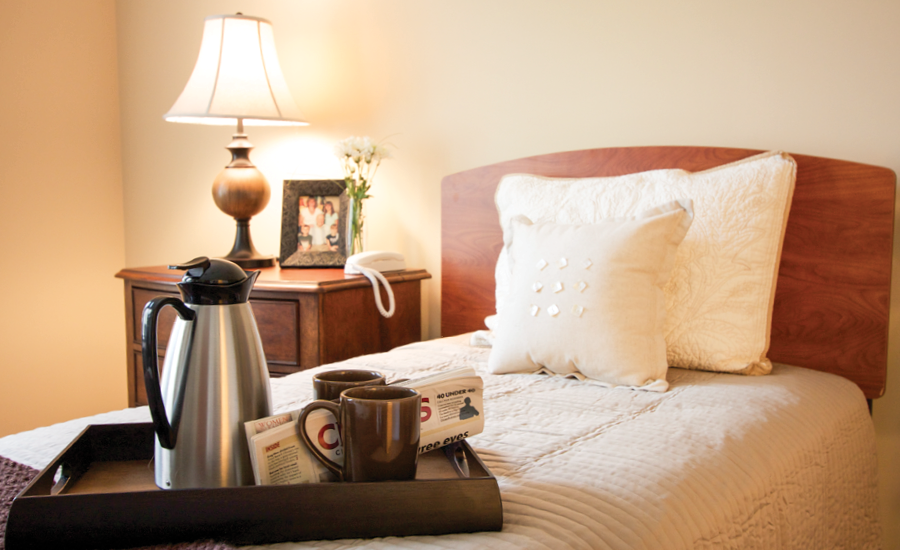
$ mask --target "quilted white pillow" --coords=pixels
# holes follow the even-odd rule
[[[669,366],[748,374],[765,374],[771,371],[768,350],[776,280],[784,233],[796,177],[796,164],[790,156],[777,150],[701,172],[691,173],[681,170],[660,170],[607,178],[548,178],[530,175],[508,175],[500,182],[495,199],[504,232],[508,231],[511,218],[522,214],[536,223],[586,224],[610,217],[628,216],[662,202],[688,196],[693,200],[695,216],[692,227],[678,251],[671,280],[664,290],[668,314],[665,331]],[[508,302],[510,273],[506,252],[501,250],[496,269],[497,312],[501,316]]]
[[[690,227],[692,214],[690,199],[668,203],[626,219],[604,219],[595,224],[565,225],[550,223],[533,224],[525,215],[511,219],[503,242],[511,268],[510,291],[500,316],[488,367],[495,374],[519,372],[545,372],[591,379],[608,386],[625,386],[656,391],[666,391],[666,343],[663,333],[666,314],[663,290],[675,262],[676,250]]]

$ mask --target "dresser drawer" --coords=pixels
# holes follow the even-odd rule
[[[257,324],[267,361],[277,364],[296,367],[299,365],[299,352],[296,337],[298,330],[299,314],[297,301],[265,300],[250,299],[250,302]],[[158,296],[171,296],[180,298],[180,295],[149,289],[133,288],[132,295],[133,305],[133,330],[132,339],[134,343],[140,345],[142,341],[142,312],[147,302]],[[174,308],[166,307],[160,310],[157,327],[158,347],[165,349],[177,315]]]
[[[277,300],[251,300],[250,302],[257,324],[271,377],[278,377],[300,370],[298,343],[295,336],[298,330],[299,317],[297,303]],[[143,375],[142,345],[140,323],[140,315],[136,315],[133,339],[132,362],[134,366],[133,386],[131,395],[135,396],[135,405],[147,405],[147,398]],[[166,347],[176,315],[173,308],[168,307],[161,310],[158,322],[158,340],[159,368],[161,374]],[[136,288],[134,293],[136,309],[143,310],[144,305],[156,296],[170,296],[167,293]]]
[[[166,296],[180,298],[178,294],[169,293],[153,290],[134,287],[132,290],[133,316],[133,325],[132,342],[139,344],[142,342],[142,316],[145,305],[153,298],[161,296]],[[157,323],[157,337],[159,347],[165,348],[171,333],[171,330],[177,315],[174,309],[170,307],[166,307],[160,311]]]
[[[251,298],[250,302],[260,335],[267,362],[298,366],[299,352],[297,338],[299,319],[299,310],[297,302],[274,300],[257,300]]]
[[[389,319],[383,318],[375,308],[372,287],[366,277],[345,274],[342,268],[282,269],[272,267],[261,269],[250,295],[250,303],[258,329],[270,376],[275,377],[364,354],[381,352],[421,339],[421,281],[432,276],[423,270],[405,270],[384,274],[392,284],[397,303],[396,313]],[[157,296],[181,297],[177,287],[182,277],[165,266],[122,269],[116,276],[125,281],[128,400],[130,406],[146,404],[146,393],[143,382],[141,322],[144,306]],[[158,350],[161,360],[164,355],[177,315],[172,307],[160,309],[157,326]]]

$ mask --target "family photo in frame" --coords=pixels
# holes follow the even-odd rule
[[[281,267],[335,267],[345,265],[348,254],[347,222],[349,213],[349,201],[343,180],[284,180],[280,261]]]

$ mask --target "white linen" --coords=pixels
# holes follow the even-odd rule
[[[469,346],[465,336],[413,344],[388,353],[361,357],[342,363],[341,367],[372,368],[393,376],[416,376],[460,366],[473,366],[485,381],[485,431],[469,440],[500,483],[505,522],[501,532],[277,544],[267,548],[412,548],[671,549],[686,548],[877,548],[880,540],[874,432],[862,392],[852,383],[838,376],[777,364],[769,377],[749,377],[670,368],[670,391],[662,393],[609,389],[564,378],[525,374],[490,375],[485,368],[489,350]],[[0,439],[0,455],[37,467],[44,467],[86,423],[148,420],[145,407],[73,421]],[[311,374],[334,365],[271,381],[278,412],[300,407],[312,397]]]

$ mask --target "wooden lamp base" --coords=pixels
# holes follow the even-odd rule
[[[270,200],[270,187],[263,174],[249,161],[249,152],[253,147],[245,134],[239,133],[233,136],[233,140],[227,148],[232,152],[232,161],[215,179],[212,190],[213,198],[220,210],[234,218],[237,225],[234,243],[231,251],[223,259],[230,260],[245,269],[275,266],[275,257],[261,254],[254,247],[250,236],[249,222],[252,217],[262,211]]]
[[[258,252],[253,245],[249,229],[249,218],[247,219],[236,219],[236,232],[234,244],[230,252],[222,258],[238,265],[243,268],[254,268],[271,267],[275,265],[276,257],[264,255]]]

